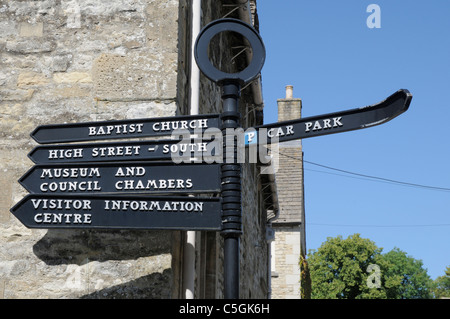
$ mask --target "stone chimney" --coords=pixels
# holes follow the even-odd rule
[[[301,116],[302,99],[298,98],[293,98],[293,85],[286,85],[286,98],[277,100],[278,104],[278,120],[279,122],[288,120],[299,119]]]

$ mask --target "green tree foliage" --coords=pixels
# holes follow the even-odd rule
[[[340,236],[333,238],[328,238],[317,251],[311,250],[308,254],[308,263],[310,272],[312,289],[311,294],[312,299],[384,299],[391,298],[395,299],[408,298],[431,298],[431,285],[432,281],[422,267],[422,262],[406,255],[397,248],[386,254],[382,255],[382,248],[378,248],[372,240],[361,238],[359,234],[355,234],[344,239]]]
[[[445,271],[445,275],[441,276],[438,277],[434,282],[434,287],[433,289],[435,297],[436,298],[440,299],[441,298],[450,298],[450,266],[448,266]]]
[[[396,299],[427,299],[432,297],[432,281],[423,267],[422,261],[410,257],[404,252],[397,248],[393,249],[382,257],[388,262],[389,267],[383,271],[385,278],[389,278],[393,284],[387,287],[386,290],[387,298]]]

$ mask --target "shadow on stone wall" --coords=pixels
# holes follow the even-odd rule
[[[166,284],[171,281],[172,271],[167,269],[162,273],[153,273],[128,282],[123,284],[110,287],[93,292],[93,293],[82,296],[81,299],[135,299],[139,298],[152,299],[171,299],[171,287]]]
[[[171,231],[126,230],[56,230],[50,229],[33,247],[34,254],[48,265],[74,264],[81,265],[87,261],[85,260],[94,261],[121,260],[134,259],[141,257],[152,256],[167,253],[171,253]]]

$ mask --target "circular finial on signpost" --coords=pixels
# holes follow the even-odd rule
[[[265,48],[262,39],[255,29],[241,20],[227,18],[213,21],[203,28],[197,37],[194,49],[194,53],[195,59],[199,68],[204,74],[207,77],[214,82],[221,84],[225,81],[237,81],[242,85],[252,80],[258,76],[264,64],[265,58]],[[253,57],[249,65],[242,71],[234,73],[230,73],[224,72],[216,68],[211,62],[208,55],[208,51],[209,43],[215,35],[227,31],[232,31],[240,34],[248,40],[252,48]]]

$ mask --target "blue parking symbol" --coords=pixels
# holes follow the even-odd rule
[[[257,132],[255,131],[251,131],[253,132],[246,132],[245,135],[245,145],[247,145],[256,144],[258,139],[257,136]]]

